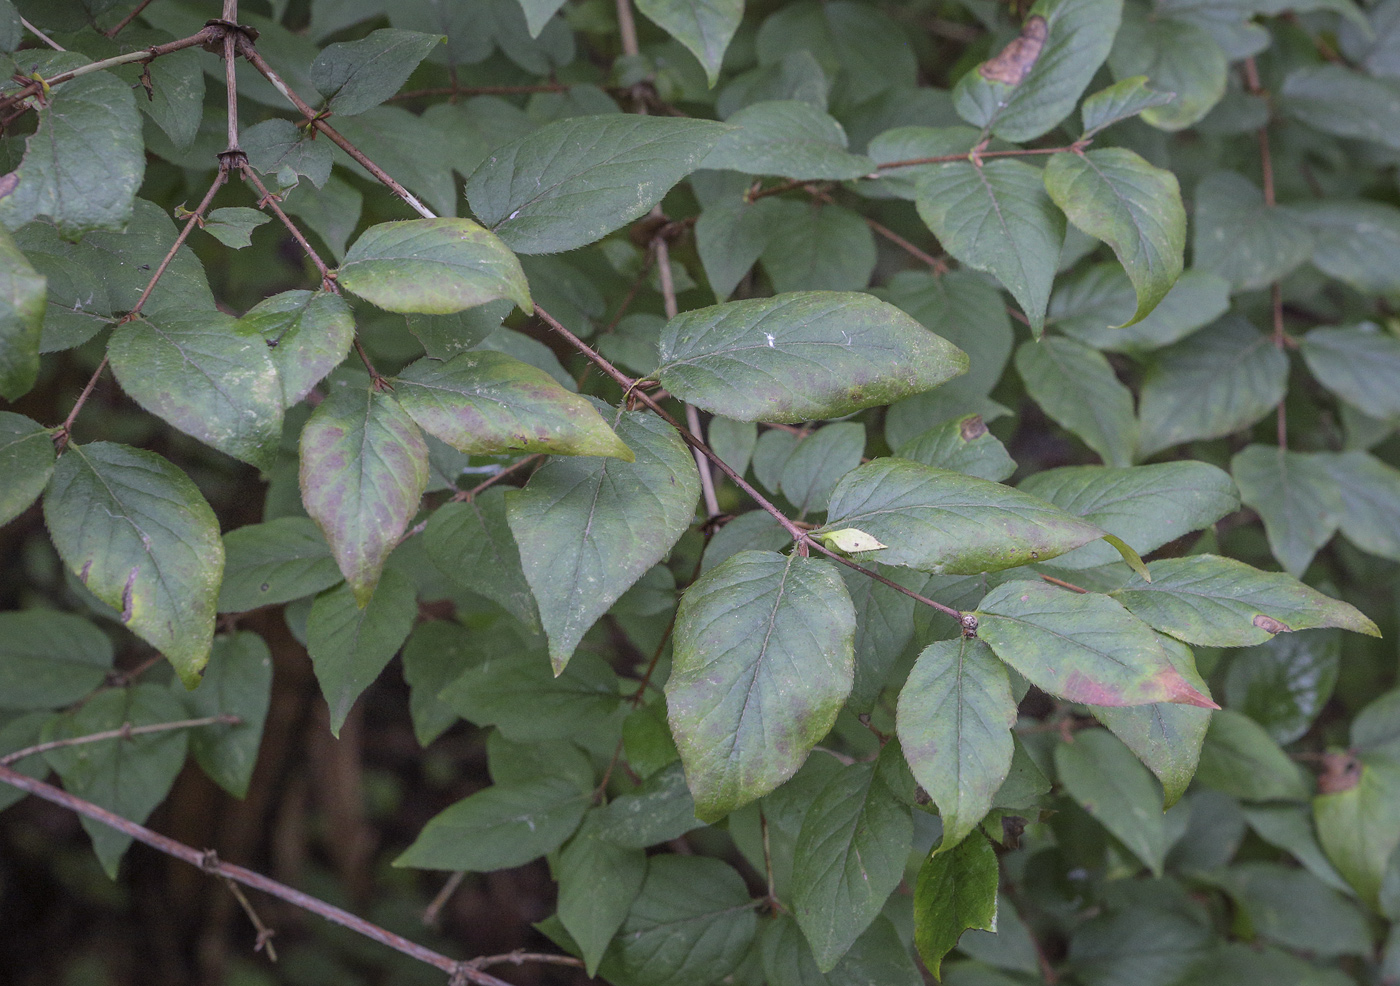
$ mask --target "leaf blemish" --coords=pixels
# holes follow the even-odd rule
[[[140,568],[133,566],[129,573],[123,590],[121,619],[123,623],[129,623],[133,615],[133,596],[134,584]]]

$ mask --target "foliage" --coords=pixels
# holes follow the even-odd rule
[[[280,648],[312,668],[336,736],[378,678],[403,676],[419,743],[453,732],[485,741],[491,779],[398,839],[398,867],[484,873],[548,860],[558,912],[537,926],[561,961],[622,986],[920,982],[922,968],[953,983],[1391,982],[1400,971],[1400,693],[1393,691],[1400,524],[1400,198],[1400,2],[1061,0],[909,3],[643,0],[519,0],[229,0],[221,20],[196,0],[0,0],[0,398],[0,535],[9,608],[0,618],[0,742],[28,776],[51,768],[69,792],[139,823],[166,797],[187,756],[235,798],[249,793]],[[84,818],[103,868],[116,876],[130,836]]]

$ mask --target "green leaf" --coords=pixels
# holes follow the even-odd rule
[[[1330,630],[1281,636],[1234,654],[1230,660],[1224,686],[1228,706],[1249,716],[1264,727],[1277,742],[1287,745],[1305,734],[1330,697],[1337,678],[1341,652],[1341,635]]]
[[[675,623],[673,671],[666,685],[669,719],[695,800],[697,816],[710,822],[776,788],[798,770],[810,749],[826,734],[850,691],[853,677],[854,610],[839,575],[828,562],[745,550],[704,575],[684,593]]]
[[[1287,207],[1267,205],[1261,191],[1248,179],[1235,172],[1219,171],[1207,176],[1196,186],[1193,249],[1193,266],[1214,272],[1229,281],[1235,291],[1260,289],[1283,278],[1311,257],[1313,236],[1300,215]]]
[[[830,79],[839,73],[852,103],[863,102],[895,87],[914,87],[918,69],[910,41],[903,29],[885,13],[863,4],[838,0],[828,5],[794,4],[765,19],[756,39],[756,51],[761,64],[771,64],[796,47],[805,47],[813,53]]]
[[[1380,637],[1380,632],[1373,622],[1349,604],[1331,599],[1286,574],[1260,571],[1233,559],[1206,554],[1150,562],[1151,583],[1136,577],[1111,594],[1148,624],[1188,643],[1209,646],[1237,647],[1263,643],[1276,633],[1331,626]]]
[[[1330,473],[1330,455],[1292,452],[1272,446],[1250,445],[1231,459],[1231,471],[1240,491],[1242,502],[1260,514],[1274,556],[1292,576],[1301,577],[1317,550],[1330,539],[1339,526],[1342,504],[1339,488]]]
[[[1107,359],[1096,350],[1074,339],[1050,336],[1024,343],[1017,350],[1015,362],[1028,393],[1049,417],[1081,439],[1110,466],[1129,466],[1133,460],[1138,430],[1131,391],[1119,381]]]
[[[1078,275],[1061,282],[1051,299],[1047,320],[1059,330],[1097,349],[1133,353],[1151,351],[1178,341],[1225,314],[1229,308],[1229,284],[1215,274],[1194,269],[1185,271],[1150,315],[1132,326],[1115,328],[1130,320],[1136,303],[1134,289],[1120,265],[1108,263],[1088,266]]]
[[[556,849],[577,829],[590,803],[590,792],[580,789],[571,779],[545,775],[535,780],[493,785],[453,804],[429,820],[411,846],[393,861],[395,866],[439,870],[465,870],[487,872],[520,866]]]
[[[753,454],[757,440],[757,428],[753,422],[738,422],[722,416],[713,416],[709,422],[706,434],[709,444],[719,457],[741,475],[746,473]]]
[[[112,665],[113,649],[109,638],[89,621],[67,613],[36,609],[24,611],[0,613],[0,707],[7,709],[47,709],[66,706],[78,701],[102,684]]]
[[[37,379],[43,318],[46,305],[46,278],[35,271],[8,233],[0,228],[0,396],[13,402],[29,391]]]
[[[994,482],[1003,482],[1015,472],[1016,466],[1001,442],[991,434],[981,416],[973,414],[951,420],[907,441],[895,451],[896,457]]]
[[[418,614],[415,586],[397,569],[388,569],[383,574],[368,601],[362,603],[347,583],[319,594],[312,604],[306,627],[307,647],[315,673],[328,705],[331,733],[337,736],[356,699],[377,677],[407,638]]]
[[[1017,715],[1006,669],[983,640],[961,638],[934,642],[921,652],[899,696],[897,719],[898,736],[913,775],[939,809],[944,831],[937,852],[951,850],[976,828],[992,806],[994,797],[1010,770],[1013,751],[1011,728]]]
[[[1400,768],[1400,762],[1383,755],[1363,754],[1354,765],[1360,768],[1354,786],[1319,794],[1313,801],[1313,814],[1320,842],[1328,857],[1368,906],[1377,910],[1386,871],[1400,844]]]
[[[210,446],[262,469],[268,468],[276,456],[282,428],[283,394],[276,366],[261,335],[216,309],[179,314],[170,311],[154,318],[136,318],[119,325],[110,338],[108,353],[114,374],[125,391],[143,408]]]
[[[1055,744],[1054,759],[1060,781],[1070,795],[1157,876],[1161,877],[1168,841],[1159,786],[1126,746],[1106,730],[1093,729],[1076,732],[1073,742]]]
[[[9,176],[16,184],[0,201],[0,224],[13,231],[36,218],[49,218],[65,239],[74,240],[91,230],[120,230],[132,216],[133,200],[146,171],[141,123],[130,88],[110,72],[93,72],[54,87],[38,110],[39,128],[28,140],[23,162]],[[69,68],[81,63],[69,55],[63,59]]]
[[[535,602],[524,574],[519,552],[507,522],[505,490],[495,486],[462,502],[448,502],[437,509],[429,519],[424,534],[428,556],[441,572],[465,587],[496,602],[527,627],[537,627],[539,623]]]
[[[601,813],[596,811],[588,815],[580,830],[562,850],[556,869],[558,884],[558,915],[565,928],[579,945],[584,957],[586,971],[590,977],[596,975],[597,967],[613,937],[627,916],[642,887],[647,871],[647,855],[640,849],[629,849],[616,845],[604,838],[602,827],[595,821]]]
[[[1400,89],[1393,80],[1372,78],[1337,64],[1303,65],[1289,72],[1280,90],[1279,107],[1285,113],[1320,131],[1342,137],[1372,141],[1392,149],[1400,149]]]
[[[284,408],[289,409],[302,401],[316,384],[341,363],[349,352],[354,339],[355,323],[349,306],[341,296],[330,292],[293,290],[273,295],[252,308],[239,321],[239,329],[252,329],[266,340],[271,361],[278,371]]]
[[[1245,862],[1228,867],[1213,880],[1223,887],[1247,918],[1253,930],[1260,938],[1322,958],[1341,956],[1369,956],[1372,952],[1372,934],[1366,916],[1356,903],[1307,872],[1277,863]]]
[[[505,498],[509,525],[519,547],[525,576],[535,596],[556,674],[563,670],[584,634],[647,570],[660,561],[691,524],[699,494],[699,483],[692,455],[669,425],[647,412],[621,412],[615,426],[621,440],[636,454],[636,462],[597,458],[553,458],[535,473],[523,490],[509,492]]]
[[[428,479],[427,446],[415,423],[390,394],[336,380],[303,429],[300,446],[300,483],[305,509],[320,528],[359,605],[368,603],[386,560],[416,512]]]
[[[831,496],[825,531],[854,525],[888,546],[877,558],[883,564],[902,565],[937,574],[979,574],[1052,558],[1104,535],[1101,530],[1035,497],[995,483],[895,458],[880,458],[845,475]]]
[[[409,331],[417,338],[430,358],[446,360],[463,352],[477,348],[501,329],[503,319],[515,309],[514,303],[508,300],[500,300],[446,316],[408,314],[406,318]]]
[[[254,229],[270,221],[273,217],[255,209],[244,207],[226,207],[211,211],[205,218],[202,228],[226,246],[235,249],[241,249],[251,245],[251,234]]]
[[[0,411],[0,474],[8,478],[0,490],[0,525],[6,524],[25,511],[39,495],[47,484],[56,460],[51,433],[41,425],[22,415]]]
[[[341,580],[341,576],[324,537],[312,521],[304,517],[281,517],[265,523],[248,525],[229,532],[223,539],[226,561],[218,602],[219,612],[241,612],[283,603],[317,593]]]
[[[0,7],[0,51],[11,52],[18,48],[24,38],[24,32],[20,15],[9,0],[4,0]]]
[[[43,756],[59,775],[66,791],[132,821],[142,823],[166,795],[185,761],[188,731],[171,730],[88,744],[50,749]],[[136,727],[186,719],[184,706],[169,690],[151,684],[101,691],[73,712],[51,718],[41,733],[45,742],[118,729],[128,723]],[[116,879],[121,859],[131,842],[131,837],[101,822],[82,817],[81,821],[109,878]]]
[[[1085,139],[1113,124],[1137,115],[1145,111],[1170,104],[1176,99],[1176,93],[1155,91],[1148,87],[1148,78],[1144,75],[1137,75],[1123,79],[1085,99],[1081,108],[1083,131],[1081,139]]]
[[[1300,347],[1307,366],[1315,377],[1342,400],[1372,417],[1389,418],[1400,415],[1400,389],[1394,385],[1400,378],[1400,339],[1369,321],[1345,328],[1315,328],[1303,336]]]
[[[1213,929],[1186,906],[1170,907],[1170,900],[1160,907],[1145,903],[1103,912],[1076,927],[1069,944],[1069,957],[1078,979],[1085,986],[1165,986],[1180,982],[1197,982],[1198,970],[1208,973],[1207,950],[1215,941]]]
[[[713,88],[718,80],[725,52],[741,21],[744,9],[743,0],[638,0],[638,9],[695,55],[705,70],[709,85]]]
[[[854,681],[847,707],[858,714],[873,711],[893,668],[903,655],[913,637],[914,599],[843,565],[841,574],[856,611],[857,627],[854,642]],[[887,568],[866,559],[862,565],[913,591],[922,589],[923,574],[900,568]],[[767,547],[750,543],[744,547]]]
[[[338,284],[386,310],[422,314],[449,314],[500,299],[510,299],[527,312],[532,311],[529,288],[517,257],[493,234],[467,219],[441,218],[381,223],[366,230],[348,251],[338,272]]]
[[[878,763],[856,763],[845,767],[822,789],[805,816],[793,850],[792,897],[794,916],[811,947],[819,971],[831,972],[880,913],[882,908],[903,877],[913,831],[910,809],[886,778],[892,770],[904,771],[898,747],[890,743]]]
[[[969,161],[935,165],[918,181],[916,203],[920,216],[950,254],[972,269],[992,274],[1017,299],[1037,336],[1042,329],[1058,258],[1065,235],[1065,219],[1046,192],[1041,171],[1021,161],[1001,158],[975,165]]]
[[[743,879],[728,865],[711,857],[664,854],[649,858],[645,882],[598,970],[606,981],[635,983],[639,986],[658,986],[665,983],[721,982],[743,960],[755,935],[757,921]]]
[[[1170,7],[1158,8],[1141,0],[1129,0],[1124,4],[1122,22],[1109,57],[1109,64],[1115,78],[1126,81],[1143,75],[1154,89],[1176,93],[1176,99],[1167,105],[1142,111],[1142,120],[1162,130],[1178,131],[1196,124],[1220,101],[1226,90],[1229,58],[1206,27],[1189,19],[1170,17]]]
[[[998,656],[1043,690],[1072,701],[1101,706],[1132,706],[1164,701],[1216,709],[1215,704],[1193,686],[1176,669],[1156,635],[1115,600],[1095,593],[1077,594],[1041,582],[1011,581],[992,590],[982,601],[976,614],[979,622],[978,634]]]
[[[1400,471],[1386,465],[1368,453],[1357,450],[1335,456],[1330,462],[1329,473],[1339,488],[1342,501],[1340,529],[1349,541],[1369,553],[1394,560],[1400,560],[1400,504],[1395,495],[1395,490],[1400,488]]]
[[[1328,860],[1319,843],[1315,832],[1311,808],[1300,804],[1280,803],[1247,805],[1243,807],[1243,814],[1250,828],[1264,841],[1291,854],[1313,875],[1335,889],[1350,893],[1350,886]]]
[[[0,756],[40,744],[42,727],[52,718],[52,712],[45,710],[5,717],[0,728]],[[32,755],[11,763],[10,768],[21,774],[40,780],[46,779],[50,772],[49,764],[40,756]],[[27,797],[27,792],[7,784],[0,792],[0,812]]]
[[[804,515],[809,512],[826,510],[831,492],[840,478],[860,464],[866,441],[864,426],[853,422],[842,422],[828,425],[801,439],[784,464],[780,484],[783,495]]]
[[[814,290],[863,290],[869,282],[878,259],[873,232],[860,215],[839,205],[780,200],[770,220],[761,259],[775,292]]]
[[[680,399],[735,420],[791,423],[840,416],[935,387],[966,370],[965,354],[890,305],[864,294],[848,292],[803,292],[715,306],[682,313],[668,322],[661,337],[658,377],[669,392]]]
[[[249,160],[250,165],[265,176],[274,177],[279,185],[286,187],[297,184],[299,175],[307,177],[318,190],[324,188],[330,176],[333,163],[333,146],[326,139],[314,140],[315,131],[298,127],[289,120],[274,117],[241,131],[240,143]]]
[[[735,197],[706,204],[694,227],[696,247],[712,291],[717,301],[725,301],[765,251],[772,237],[773,224],[788,211],[787,204],[776,198],[768,197],[751,202]]]
[[[215,607],[225,558],[217,519],[198,489],[181,471],[156,454],[104,441],[81,446],[71,445],[58,462],[44,498],[45,519],[54,544],[65,564],[94,595],[119,612],[122,623],[168,658],[187,687],[194,688],[206,662],[213,638]]]
[[[1298,206],[1299,214],[1313,232],[1314,249],[1311,260],[1316,267],[1363,293],[1385,293],[1400,290],[1400,209],[1383,203],[1364,200],[1329,200]]]
[[[201,727],[189,733],[190,750],[205,773],[234,797],[245,798],[256,761],[270,701],[273,672],[272,657],[263,637],[244,631],[215,639],[206,671],[198,689],[182,696],[193,717],[229,714],[238,716],[242,722]]]
[[[1066,467],[1035,473],[1020,484],[1019,490],[1038,497],[1123,539],[1141,556],[1191,532],[1203,529],[1240,508],[1233,480],[1222,470],[1200,461],[1181,461],[1118,469],[1094,466]],[[1090,544],[1056,561],[1057,566],[1086,568],[1118,561],[1118,555],[1107,545]]]
[[[1283,398],[1287,384],[1288,358],[1242,317],[1232,314],[1174,345],[1159,351],[1145,373],[1140,396],[1140,420],[1139,455],[1145,457],[1188,441],[1221,437],[1247,428],[1271,412]]]
[[[931,855],[921,866],[914,894],[914,942],[923,961],[935,977],[939,976],[942,959],[955,947],[963,932],[968,929],[995,931],[997,918],[997,888],[1000,879],[997,858],[990,842],[979,836],[964,840],[950,852]]]
[[[673,760],[650,775],[637,789],[617,797],[598,814],[600,836],[619,846],[631,849],[643,849],[673,840],[703,825],[694,815],[694,803],[686,784],[682,767],[678,760]]]
[[[397,92],[421,61],[445,39],[441,36],[394,29],[379,29],[360,40],[328,45],[320,53],[310,67],[309,78],[327,102],[327,110],[342,116],[352,116],[376,106]]]
[[[363,195],[349,183],[333,175],[325,184],[324,188],[315,188],[308,185],[298,185],[294,194],[284,193],[283,209],[289,214],[301,219],[310,230],[322,238],[334,258],[343,259],[350,236],[358,227],[363,205]]]
[[[536,452],[564,455],[609,456],[633,462],[632,452],[622,443],[588,399],[566,391],[545,372],[498,352],[478,351],[460,354],[445,362],[422,358],[404,369],[394,380],[395,393],[401,405],[424,430],[467,455]]]
[[[1211,713],[1208,709],[1172,703],[1153,703],[1148,705],[1119,708],[1095,707],[1092,711],[1095,717],[1126,745],[1157,777],[1163,787],[1165,807],[1169,808],[1179,800],[1195,774]],[[1197,671],[1192,653],[1184,644],[1166,637],[1158,638],[1173,665],[1186,681],[1203,695],[1210,696],[1210,690]]]
[[[862,193],[879,198],[900,198],[915,201],[918,178],[933,166],[928,164],[904,165],[899,162],[951,155],[968,155],[982,138],[977,128],[962,126],[945,127],[901,126],[879,134],[871,140],[866,152],[868,157],[882,167],[862,180],[857,187]]]
[[[918,986],[923,981],[901,934],[887,916],[878,915],[835,966],[824,974],[818,966],[798,924],[789,916],[780,913],[769,923],[762,936],[761,955],[766,982],[774,986],[857,986],[877,983],[881,986]]]
[[[730,116],[726,122],[731,128],[721,136],[701,165],[706,169],[731,170],[754,175],[771,175],[800,180],[841,180],[858,178],[875,171],[874,162],[867,157],[848,152],[845,131],[835,119],[810,103],[798,100],[772,100],[753,104]]]
[[[1196,780],[1201,784],[1245,800],[1306,800],[1308,794],[1299,769],[1260,725],[1241,713],[1227,709],[1213,712],[1196,774]]]
[[[466,193],[473,212],[511,248],[522,253],[555,253],[585,245],[645,214],[682,178],[695,169],[727,129],[711,121],[628,115],[578,117],[554,122],[493,152],[467,180]]]
[[[418,624],[402,648],[401,658],[404,680],[410,686],[409,705],[415,736],[421,746],[426,747],[460,719],[457,712],[437,696],[474,660],[475,638],[462,625],[454,621],[436,620]]]
[[[1186,217],[1176,177],[1170,172],[1154,167],[1130,150],[1114,148],[1052,155],[1044,174],[1045,186],[1052,200],[1078,228],[1110,245],[1132,281],[1138,297],[1137,309],[1127,326],[1139,322],[1157,306],[1181,274],[1186,237]]]

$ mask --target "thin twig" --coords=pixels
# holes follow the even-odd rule
[[[157,285],[165,271],[189,236],[193,228],[200,222],[220,187],[227,181],[229,168],[227,161],[221,157],[219,168],[214,179],[204,197],[194,211],[188,216],[184,226],[160,263],[139,298],[132,308],[120,321],[130,321],[138,315]]]
[[[621,43],[624,55],[631,56],[637,56],[640,52],[635,20],[631,5],[631,0],[616,0],[616,7]]]
[[[266,951],[269,961],[277,963],[277,953],[271,939],[275,935],[275,931],[264,923],[238,884],[227,876],[221,877],[257,932],[253,952]],[[208,856],[214,857],[212,849]]]
[[[87,382],[61,426],[55,438],[55,443],[59,452],[66,446],[76,418],[90,396],[97,383],[108,364],[109,357],[105,355]]]
[[[1261,165],[1262,190],[1266,209],[1273,209],[1276,205],[1276,192],[1268,128],[1269,124],[1267,119],[1257,132]],[[1285,330],[1281,282],[1275,281],[1271,287],[1272,341],[1276,349],[1282,352],[1286,346],[1287,338]],[[1246,91],[1253,95],[1263,97],[1267,95],[1263,87],[1255,59],[1251,56],[1242,63]],[[1285,400],[1281,398],[1276,406],[1276,430],[1278,447],[1281,451],[1287,449],[1287,425]]]
[[[129,25],[136,17],[140,15],[153,0],[143,0],[137,6],[124,17],[113,27],[103,33],[109,38],[113,38]]]
[[[246,160],[241,160],[240,169],[245,179],[250,181],[260,193],[259,207],[271,210],[276,215],[317,268],[322,278],[322,289],[334,293],[339,293],[339,288],[331,277],[329,269],[296,225],[280,206],[280,199],[269,191]]]
[[[760,804],[759,811],[767,890],[766,903],[775,912],[782,909],[776,894],[774,873],[770,841],[769,826],[766,814]]]
[[[869,216],[861,216],[872,231],[899,247],[916,259],[920,260],[932,268],[935,274],[940,275],[947,273],[949,269],[946,262],[925,252],[908,240]],[[835,204],[834,199],[828,194],[822,191],[808,188],[809,192],[817,199],[828,204]]]
[[[227,143],[226,152],[234,152],[239,150],[239,132],[238,97],[235,58],[237,51],[237,40],[242,36],[241,32],[230,31],[226,30],[223,39],[223,54],[225,66]],[[224,0],[223,19],[229,23],[237,20],[237,0]]]
[[[210,855],[170,838],[42,781],[26,776],[9,767],[0,766],[0,782],[13,786],[105,825],[159,851],[211,873],[264,892],[445,972],[458,975],[477,986],[510,986],[503,980],[402,937],[347,911],[249,869],[214,859]]]
[[[854,562],[829,548],[818,539],[810,537],[804,533],[802,540],[809,546],[851,569],[859,572],[923,604],[931,607],[959,621],[964,630],[976,631],[976,619],[971,614],[967,614],[908,589],[900,584]]]
[[[471,489],[455,493],[450,502],[460,502],[469,500],[490,486],[521,468],[544,457],[542,453],[535,453],[505,467]]]
[[[904,167],[954,162],[977,159],[1042,155],[1082,151],[1091,142],[1082,140],[1068,145],[1051,148],[1023,148],[995,151],[967,152],[962,153],[901,160],[876,164],[877,171],[881,171]]]
[[[436,926],[439,921],[441,911],[462,883],[466,874],[463,869],[452,873],[443,886],[425,909],[422,918],[422,924],[429,926]]]
[[[481,957],[470,961],[474,967],[479,968],[495,965],[509,964],[520,965],[529,962],[584,968],[583,960],[571,956],[548,953],[529,952],[522,949],[518,949],[511,952],[498,955]]]
[[[50,47],[58,51],[65,51],[66,49],[51,38],[44,32],[31,23],[22,16],[20,20],[23,27],[40,40]]]
[[[1082,594],[1088,594],[1090,591],[1066,581],[1041,573],[1040,578],[1047,582],[1072,591]]]
[[[230,714],[219,714],[201,718],[136,726],[127,723],[120,727],[95,733],[48,741],[18,750],[0,757],[0,766],[7,766],[28,757],[56,749],[115,739],[129,739],[134,736],[151,734],[218,724],[237,725],[243,721],[240,717]]]

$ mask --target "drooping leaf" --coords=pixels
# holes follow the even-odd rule
[[[360,40],[327,45],[310,66],[309,78],[327,102],[327,109],[341,116],[352,116],[374,107],[396,93],[421,61],[445,39],[441,36],[394,29],[379,29]]]
[[[37,272],[17,247],[9,233],[0,228],[0,397],[13,402],[29,391],[37,378],[43,317],[46,305],[46,278]]]
[[[703,576],[685,592],[675,624],[673,670],[666,686],[669,719],[695,800],[697,817],[712,821],[770,791],[796,772],[810,750],[827,732],[852,688],[855,613],[842,581],[829,562],[744,550]]]
[[[1121,148],[1052,155],[1044,174],[1045,186],[1052,200],[1079,229],[1111,245],[1137,292],[1137,310],[1127,325],[1135,324],[1148,315],[1166,295],[1182,272],[1186,233],[1186,217],[1176,177],[1172,173],[1153,166],[1132,151]]]
[[[661,338],[659,379],[672,395],[705,409],[741,421],[795,422],[834,417],[929,389],[965,371],[966,355],[892,306],[859,292],[801,292],[683,312],[667,324]]]
[[[469,589],[495,601],[529,628],[539,626],[536,606],[524,574],[519,552],[506,520],[505,491],[498,486],[482,492],[463,502],[448,502],[434,511],[424,532],[428,556],[442,572]]]
[[[1007,288],[1021,306],[1037,336],[1042,329],[1056,265],[1065,234],[1065,218],[1051,201],[1039,170],[1018,160],[999,158],[975,165],[971,162],[956,162],[934,165],[919,181],[915,200],[920,216],[947,250],[966,266],[992,275]]]
[[[636,462],[601,458],[554,458],[533,475],[524,489],[506,494],[507,518],[519,548],[525,576],[537,601],[556,673],[562,671],[585,633],[633,583],[662,558],[692,522],[700,487],[693,457],[670,426],[653,415],[641,412],[620,413],[615,426],[619,438],[636,454]]]
[[[937,978],[944,956],[955,947],[963,932],[969,929],[995,931],[997,920],[997,893],[999,870],[996,855],[990,843],[983,837],[975,835],[964,840],[950,852],[932,855],[922,864],[914,894],[914,942],[925,964]]]
[[[1231,472],[1239,488],[1242,501],[1261,516],[1273,555],[1292,576],[1301,577],[1317,550],[1327,542],[1339,526],[1342,507],[1340,491],[1329,470],[1330,456],[1295,452],[1271,446],[1250,445],[1231,459]]]
[[[1224,277],[1236,291],[1260,289],[1283,277],[1308,260],[1312,252],[1311,233],[1304,221],[1287,207],[1267,205],[1261,191],[1250,180],[1235,172],[1221,171],[1209,175],[1196,186],[1193,244],[1193,265]]]
[[[1051,418],[1081,439],[1110,466],[1127,466],[1132,463],[1137,443],[1138,425],[1131,391],[1118,380],[1106,357],[1078,340],[1055,336],[1024,342],[1017,350],[1015,362],[1028,393]]]
[[[300,450],[300,483],[305,509],[321,529],[360,606],[369,601],[386,559],[416,512],[428,479],[428,449],[416,424],[390,394],[336,380],[303,429]]]
[[[717,82],[726,50],[742,18],[744,7],[742,0],[639,0],[638,9],[694,54],[705,70],[709,84],[712,88]]]
[[[107,349],[113,371],[125,391],[145,409],[210,446],[263,469],[269,468],[277,452],[282,426],[283,394],[279,376],[262,335],[216,309],[179,315],[170,311],[156,318],[135,318],[120,325],[113,333]]]
[[[754,175],[772,175],[801,180],[840,180],[857,178],[875,171],[874,162],[864,156],[848,152],[845,131],[835,119],[809,103],[798,100],[775,100],[756,103],[737,112],[726,121],[733,129],[723,134],[703,161],[703,167],[716,170],[732,170]]]
[[[242,612],[265,606],[283,603],[319,592],[340,580],[341,576],[324,537],[312,521],[304,517],[281,517],[265,523],[248,525],[229,532],[224,537],[226,561],[218,602],[219,612]]]
[[[266,299],[248,311],[239,321],[239,329],[252,329],[266,341],[269,355],[279,375],[284,409],[289,409],[303,400],[311,389],[343,360],[350,350],[354,338],[355,324],[348,304],[339,295],[328,292],[286,291]]]
[[[632,455],[587,399],[565,390],[545,372],[498,352],[474,351],[455,356],[446,362],[424,359],[414,362],[395,378],[395,393],[401,405],[424,430],[466,454],[492,454],[534,452],[568,455],[612,456],[631,462]]]
[[[1246,800],[1305,800],[1308,794],[1299,769],[1260,725],[1241,713],[1226,708],[1212,714],[1195,779],[1201,784]]]
[[[1266,842],[1291,854],[1311,873],[1327,885],[1347,893],[1350,885],[1333,866],[1319,844],[1310,808],[1300,804],[1277,802],[1242,805],[1242,814],[1250,829]]]
[[[529,288],[517,258],[496,235],[467,219],[439,218],[381,223],[365,231],[349,249],[338,271],[338,283],[350,291],[389,311],[444,315],[502,299],[510,299],[527,312],[532,310]]]
[[[993,589],[982,601],[975,615],[979,620],[978,635],[1002,659],[1043,690],[1074,701],[1103,706],[1132,706],[1165,701],[1211,708],[1217,707],[1178,672],[1153,631],[1111,598],[1094,593],[1077,594],[1040,582],[1012,581]]]
[[[1158,785],[1126,746],[1106,730],[1093,729],[1076,732],[1073,743],[1058,743],[1054,751],[1056,770],[1065,789],[1083,808],[1126,846],[1157,876],[1161,875],[1168,842]]]
[[[1092,136],[1099,131],[1119,121],[1130,118],[1150,109],[1171,104],[1176,98],[1176,93],[1157,91],[1149,88],[1147,76],[1138,75],[1125,78],[1086,98],[1081,108],[1083,130],[1082,139]]]
[[[992,806],[993,799],[1010,769],[1013,751],[1011,729],[1016,717],[1016,706],[1005,667],[983,640],[960,638],[932,643],[920,654],[899,696],[897,723],[900,742],[915,778],[938,807],[944,829],[938,853],[952,849],[974,830]]]
[[[1103,536],[1103,531],[1039,499],[1006,486],[900,459],[880,458],[849,473],[838,483],[829,503],[827,523],[820,531],[856,526],[886,545],[877,558],[882,564],[903,565],[936,574],[979,574],[1052,558]]]
[[[216,602],[224,564],[224,551],[217,519],[195,485],[181,471],[156,454],[112,443],[72,444],[58,462],[44,498],[45,519],[54,544],[65,564],[97,597],[120,613],[121,622],[168,658],[187,687],[195,687],[212,643]]]
[[[1300,347],[1307,366],[1314,376],[1341,399],[1373,417],[1388,418],[1400,415],[1400,393],[1394,382],[1400,379],[1400,339],[1368,322],[1345,328],[1316,328],[1304,335]]]
[[[102,684],[112,665],[113,647],[108,637],[89,621],[68,613],[35,609],[24,611],[0,613],[0,709],[49,709],[71,705]]]
[[[622,848],[605,838],[603,828],[597,821],[601,813],[595,810],[588,815],[580,829],[560,853],[557,871],[559,889],[558,916],[583,952],[586,970],[590,977],[596,974],[597,967],[614,935],[625,919],[642,887],[647,871],[647,856],[641,849]]]
[[[312,604],[307,623],[307,649],[329,709],[329,723],[332,734],[337,736],[356,699],[377,677],[407,638],[417,614],[416,591],[409,579],[396,569],[388,569],[382,575],[367,602],[362,602],[348,584],[321,593]]]
[[[493,152],[467,181],[466,194],[474,213],[512,249],[522,253],[554,253],[586,245],[646,213],[682,178],[695,169],[727,129],[711,121],[630,115],[576,117],[554,122]]]
[[[271,655],[263,638],[251,632],[244,631],[215,639],[206,671],[198,688],[182,697],[193,716],[236,715],[239,723],[206,726],[189,732],[190,750],[205,773],[234,797],[245,798],[257,758],[270,700],[273,671]]]
[[[55,454],[50,432],[27,417],[9,412],[0,412],[0,474],[7,477],[5,484],[0,487],[0,525],[6,524],[27,509],[44,489],[54,468]]]
[[[1149,625],[1191,644],[1230,647],[1248,646],[1265,642],[1276,633],[1331,626],[1379,637],[1380,632],[1373,622],[1349,604],[1328,597],[1282,573],[1264,572],[1233,559],[1204,554],[1150,562],[1151,583],[1136,577],[1111,594]]]

